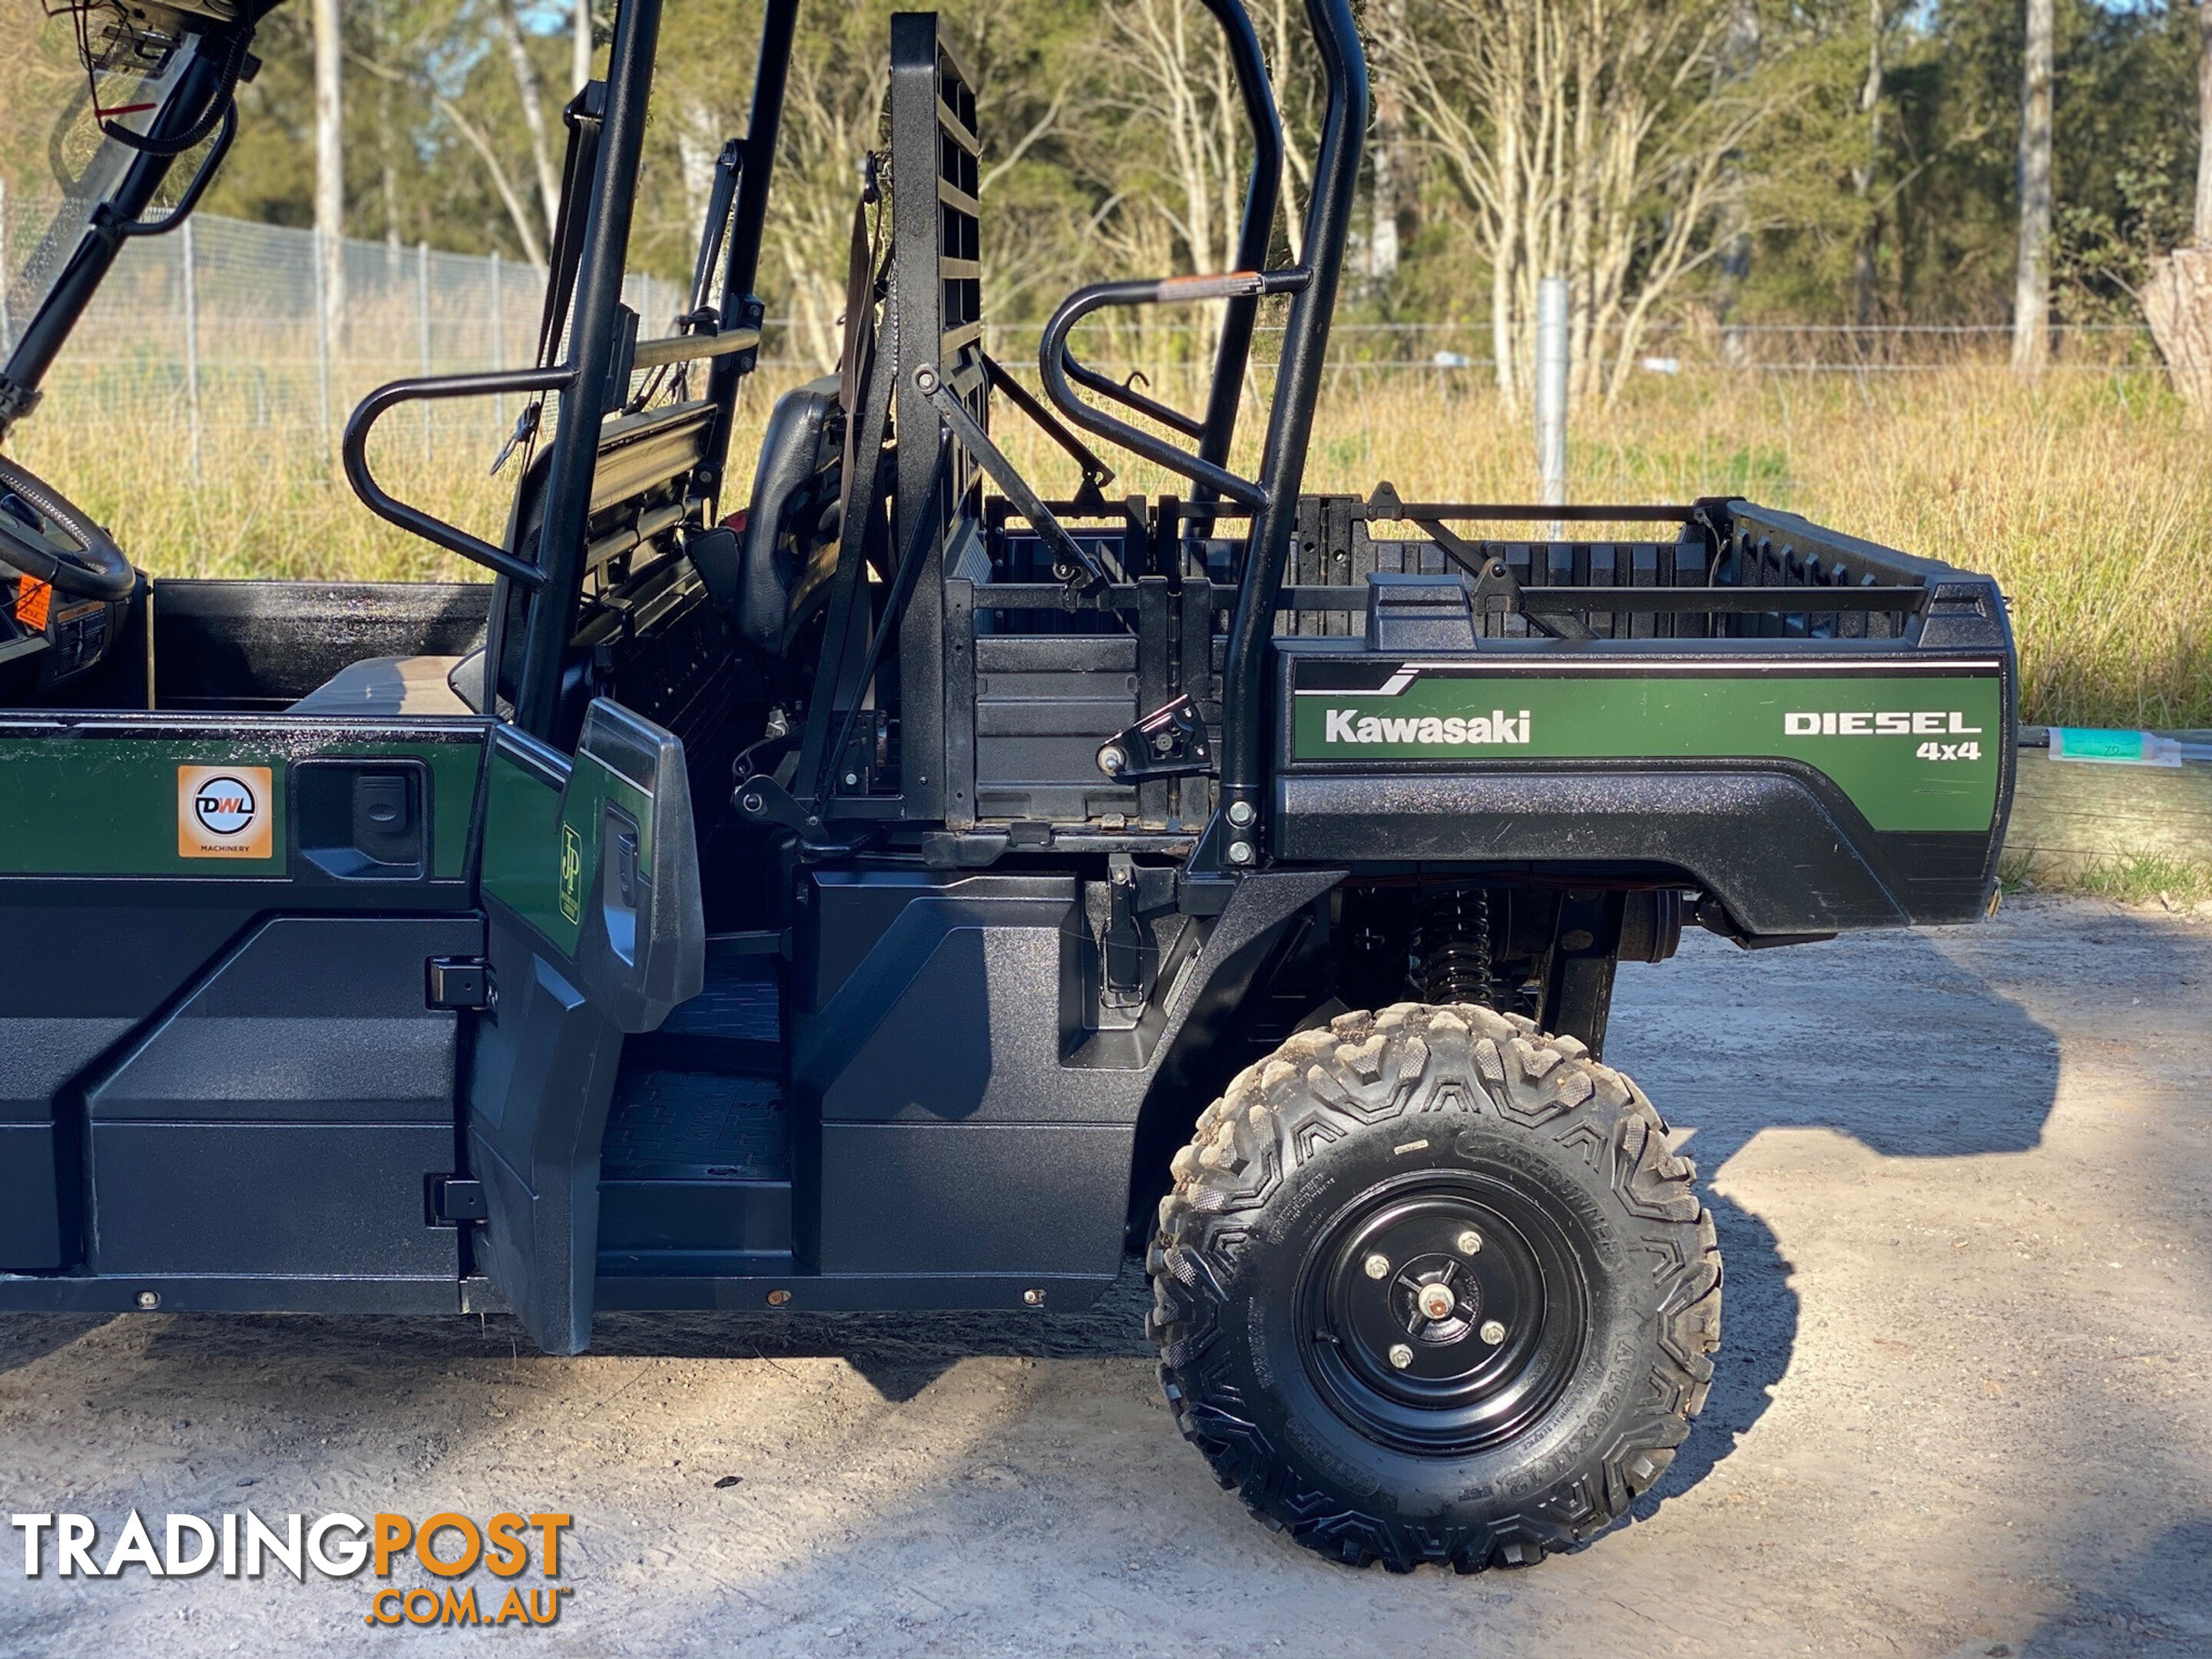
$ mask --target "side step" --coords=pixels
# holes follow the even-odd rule
[[[792,1133],[785,1100],[786,1049],[781,1026],[781,959],[760,946],[775,935],[736,935],[709,939],[705,988],[675,1010],[660,1030],[625,1042],[601,1156],[599,1271],[617,1276],[691,1271],[744,1272],[748,1257],[765,1271],[788,1263],[792,1243],[791,1199]]]

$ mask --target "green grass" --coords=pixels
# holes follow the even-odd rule
[[[2026,854],[2008,854],[2002,861],[2000,878],[2007,892],[2057,891],[2101,898],[2136,906],[2161,902],[2180,909],[2212,900],[2212,865],[2148,853],[2099,861],[2059,875],[2032,869]]]

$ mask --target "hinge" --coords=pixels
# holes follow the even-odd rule
[[[483,1011],[490,1009],[496,1000],[489,963],[479,957],[433,957],[426,962],[426,1006],[435,1011]]]
[[[476,1179],[455,1176],[428,1177],[428,1208],[431,1225],[449,1226],[471,1221],[482,1221],[488,1218],[487,1198],[483,1182]]]
[[[1201,775],[1210,769],[1211,755],[1207,730],[1191,697],[1184,693],[1108,740],[1097,752],[1096,763],[1100,772],[1120,783]]]

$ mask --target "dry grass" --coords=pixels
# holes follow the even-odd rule
[[[2024,670],[2023,717],[2034,721],[2154,726],[2212,725],[2212,464],[2178,403],[2152,376],[2060,373],[2028,383],[1997,369],[1965,366],[1929,374],[1777,376],[1711,371],[1641,380],[1615,410],[1580,412],[1572,434],[1571,475],[1577,500],[1678,500],[1726,492],[1797,511],[1836,528],[1997,575],[2011,599]],[[125,547],[157,574],[416,579],[469,571],[375,520],[357,505],[320,445],[290,430],[252,427],[245,409],[210,400],[200,477],[194,479],[178,400],[119,404],[97,418],[70,413],[87,402],[59,395],[19,433],[19,453],[110,522]],[[1482,391],[1425,374],[1345,378],[1323,402],[1307,487],[1361,490],[1388,477],[1408,496],[1527,500],[1534,489],[1530,437]],[[377,459],[394,490],[496,538],[512,481],[483,476],[501,434],[489,415],[438,428],[426,462],[419,420],[405,410],[388,420]],[[1069,483],[1057,453],[1024,434],[1007,433],[1011,447],[1055,494]],[[738,439],[739,454],[752,442],[766,399],[755,394]],[[1157,487],[1148,468],[1131,466],[1124,487]]]

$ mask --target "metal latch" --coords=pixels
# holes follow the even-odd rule
[[[477,1179],[458,1176],[434,1176],[430,1179],[429,1206],[433,1225],[449,1225],[488,1219],[488,1204],[483,1183]]]
[[[483,959],[472,957],[432,957],[426,963],[426,1005],[429,1009],[445,1011],[481,1011],[491,1008],[495,1000],[490,967]]]
[[[1108,740],[1097,751],[1095,762],[1101,772],[1118,781],[1138,781],[1199,775],[1209,769],[1210,745],[1206,728],[1191,697],[1184,693]]]
[[[1102,940],[1103,1000],[1115,1010],[1142,1006],[1146,1000],[1157,954],[1150,932],[1141,915],[1137,872],[1132,856],[1117,853],[1109,856],[1108,917]]]

